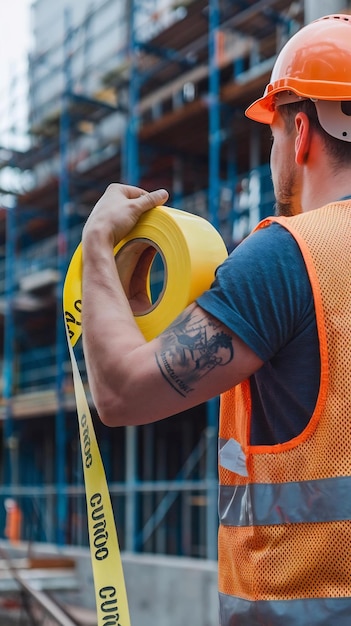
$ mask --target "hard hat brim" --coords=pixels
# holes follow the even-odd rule
[[[245,111],[246,117],[258,122],[269,125],[272,124],[274,116],[274,109],[272,106],[272,96],[265,96],[258,99],[251,104]]]

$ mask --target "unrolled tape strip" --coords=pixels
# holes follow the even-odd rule
[[[143,215],[134,229],[114,249],[116,263],[121,280],[128,297],[132,299],[136,281],[145,302],[141,310],[133,312],[135,319],[146,339],[150,340],[165,329],[173,320],[211,284],[216,268],[223,262],[227,255],[225,244],[217,231],[207,220],[189,213],[168,207],[156,207]],[[127,596],[119,547],[110,496],[88,404],[73,349],[81,334],[82,286],[82,249],[80,244],[72,257],[66,276],[63,293],[63,305],[67,338],[72,365],[84,474],[87,507],[89,538],[97,610],[98,626],[130,626],[130,621]],[[163,287],[156,301],[151,300],[151,274],[152,260],[158,252],[163,264]]]

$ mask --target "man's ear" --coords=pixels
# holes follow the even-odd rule
[[[295,127],[297,135],[295,142],[295,160],[298,165],[302,165],[305,164],[308,158],[310,146],[311,132],[310,122],[308,117],[304,112],[299,112],[295,118]]]

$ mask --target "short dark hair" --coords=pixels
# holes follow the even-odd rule
[[[312,127],[322,138],[327,152],[330,156],[335,167],[346,166],[351,164],[351,142],[342,141],[329,135],[321,126],[318,119],[316,107],[314,103],[310,100],[304,100],[297,102],[279,106],[279,110],[286,125],[288,132],[293,131],[295,120],[295,116],[300,112],[304,112],[308,117]]]

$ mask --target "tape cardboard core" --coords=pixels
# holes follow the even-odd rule
[[[119,249],[115,256],[116,267],[124,290],[128,299],[133,313],[135,317],[147,315],[157,307],[165,292],[167,281],[167,264],[163,253],[159,246],[148,239],[144,238],[137,238],[126,243],[123,247]],[[155,295],[155,284],[159,285]],[[156,261],[158,261],[157,265],[163,266],[156,268]]]

